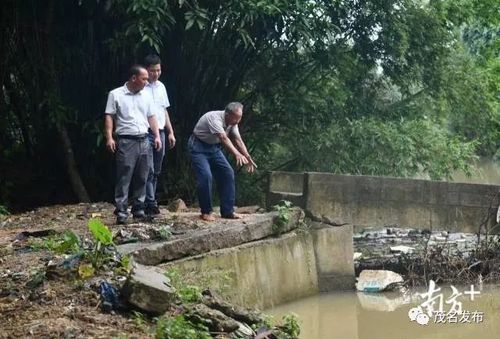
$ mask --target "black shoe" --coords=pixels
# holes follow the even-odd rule
[[[118,216],[116,219],[116,224],[121,225],[126,224],[127,217],[122,216]]]
[[[146,214],[150,216],[156,216],[161,214],[159,209],[158,206],[151,206],[146,208]]]
[[[138,212],[134,214],[133,213],[133,217],[134,221],[142,221],[146,220],[146,214],[142,211],[140,212]]]

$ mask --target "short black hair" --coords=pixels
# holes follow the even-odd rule
[[[146,68],[152,65],[154,65],[161,64],[161,60],[159,56],[155,54],[148,54],[144,59],[144,65]]]
[[[133,77],[131,76],[135,76],[139,75],[144,68],[144,67],[138,64],[134,64],[129,70],[129,78]]]

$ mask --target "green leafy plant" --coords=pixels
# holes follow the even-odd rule
[[[96,242],[101,244],[105,246],[112,245],[114,245],[113,241],[113,237],[111,232],[107,226],[102,223],[103,222],[98,219],[90,219],[88,226]]]
[[[117,274],[126,275],[130,272],[131,268],[131,260],[129,255],[125,255],[120,258],[119,266],[115,269],[115,273]]]
[[[287,336],[283,336],[283,338],[287,338],[296,339],[299,337],[300,331],[300,326],[298,322],[298,317],[295,313],[291,313],[286,315],[282,318],[283,324],[284,325],[280,326],[283,332],[285,332]]]
[[[283,200],[278,203],[278,204],[274,206],[274,210],[278,212],[278,214],[274,219],[273,226],[272,224],[272,229],[274,234],[278,235],[282,234],[290,218],[290,209],[292,205],[293,204],[289,201]]]
[[[133,320],[137,327],[146,332],[147,330],[147,325],[148,323],[146,318],[144,314],[140,312],[136,311],[132,311],[133,316]]]
[[[155,338],[160,339],[211,339],[212,337],[209,332],[207,327],[199,324],[194,324],[187,320],[181,315],[177,315],[179,316],[173,317],[161,318],[157,320]]]
[[[108,227],[102,223],[99,219],[91,219],[88,224],[89,229],[93,235],[94,239],[93,249],[85,254],[88,259],[89,259],[94,269],[98,270],[102,267],[105,262],[110,260],[111,254],[106,252],[106,246],[114,246],[112,234]]]
[[[192,303],[199,302],[202,298],[201,290],[200,287],[193,285],[185,285],[187,286],[182,286],[179,288],[175,288],[177,289],[177,293],[182,302],[187,303]]]
[[[173,268],[168,270],[165,274],[170,280],[171,284],[175,288],[177,296],[182,302],[187,303],[192,303],[200,301],[202,297],[201,291],[201,287],[191,284],[186,284],[181,278],[180,274],[178,270]]]
[[[5,206],[0,204],[0,216],[6,215],[10,215],[9,211],[8,210]]]
[[[60,254],[73,254],[81,252],[83,250],[81,240],[78,235],[73,232],[68,230],[61,235],[55,235],[44,238],[28,238],[28,245],[33,249],[44,249]]]
[[[158,231],[158,235],[160,239],[165,240],[169,239],[172,235],[171,229],[169,226],[163,225],[165,226],[161,226]]]

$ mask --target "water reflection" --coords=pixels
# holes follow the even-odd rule
[[[278,318],[287,313],[294,312],[299,316],[302,329],[301,339],[393,339],[414,339],[419,338],[454,339],[465,338],[498,339],[500,335],[500,288],[483,290],[482,294],[473,301],[466,299],[460,299],[463,305],[463,309],[472,312],[477,311],[484,312],[483,321],[479,323],[454,323],[436,324],[432,318],[427,327],[410,321],[408,315],[408,311],[422,302],[414,293],[407,296],[399,294],[359,294],[355,292],[349,292],[321,294],[283,305],[267,311]],[[445,294],[449,296],[451,292],[447,290]]]

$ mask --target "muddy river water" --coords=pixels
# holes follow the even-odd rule
[[[410,339],[425,338],[448,339],[500,339],[500,287],[485,287],[478,295],[477,286],[472,301],[470,292],[472,288],[464,286],[456,287],[457,291],[462,294],[453,299],[453,291],[450,286],[442,286],[440,291],[432,294],[432,298],[437,296],[434,310],[439,312],[439,295],[442,295],[443,304],[442,313],[436,312],[430,317],[424,316],[419,324],[417,320],[411,321],[409,311],[430,299],[421,297],[415,293],[425,293],[429,290],[423,290],[410,292],[405,295],[400,293],[386,293],[368,294],[360,292],[341,292],[321,294],[299,300],[276,307],[266,311],[277,319],[287,313],[292,312],[298,315],[301,328],[300,339]],[[462,314],[458,315],[452,311],[452,307],[458,307],[459,303],[462,308]],[[423,307],[424,313],[429,309]]]
[[[302,331],[300,339],[422,339],[500,339],[500,287],[485,287],[472,301],[470,294],[463,294],[471,288],[464,286],[456,288],[461,295],[454,299],[462,304],[463,313],[455,317],[453,311],[447,315],[453,305],[451,297],[453,293],[452,288],[443,286],[440,292],[432,294],[435,296],[442,292],[443,300],[443,313],[436,313],[428,319],[427,326],[410,320],[409,311],[427,301],[416,293],[427,293],[426,289],[410,292],[405,295],[398,293],[369,294],[354,292],[340,292],[321,294],[284,304],[265,311],[279,319],[282,315],[292,312],[298,315]],[[480,161],[473,177],[467,177],[462,173],[455,173],[453,181],[460,182],[495,184],[500,184],[500,165],[491,161]]]

